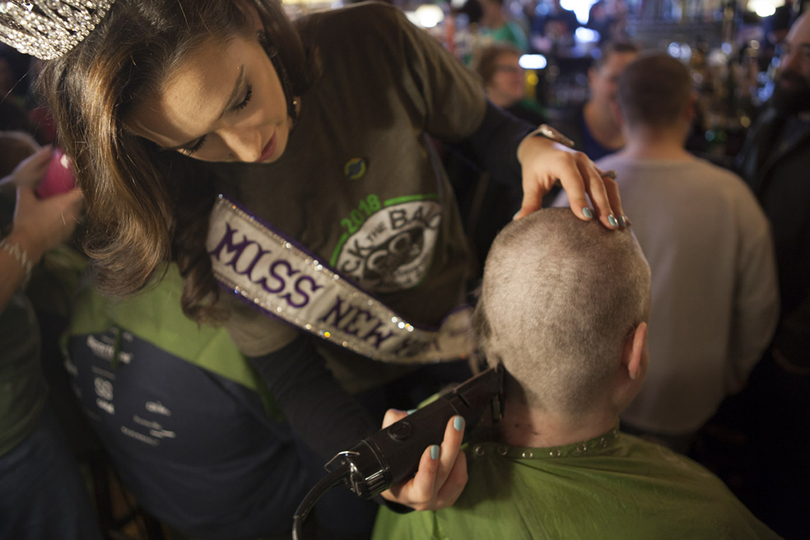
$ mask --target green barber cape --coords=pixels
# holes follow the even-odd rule
[[[615,431],[578,444],[549,448],[515,448],[492,442],[467,447],[469,482],[454,507],[435,512],[417,512],[401,515],[384,508],[380,509],[373,540],[480,540],[579,539],[666,540],[775,539],[779,537],[750,513],[719,479],[697,463],[657,445]]]

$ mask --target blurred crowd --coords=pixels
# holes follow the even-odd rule
[[[493,44],[508,44],[525,56],[522,64],[527,73],[525,94],[552,118],[584,102],[589,94],[588,68],[599,61],[603,46],[609,42],[629,42],[646,49],[665,50],[690,66],[699,103],[693,132],[688,143],[691,150],[729,169],[745,138],[746,132],[773,92],[781,55],[781,44],[800,7],[789,2],[765,17],[743,9],[743,5],[706,2],[683,4],[660,2],[628,2],[624,0],[600,0],[589,6],[552,0],[538,2],[470,0],[458,8],[446,4],[444,19],[428,29],[465,63],[472,65],[482,50]]]

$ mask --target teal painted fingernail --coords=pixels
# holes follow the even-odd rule
[[[618,222],[616,218],[611,214],[609,215],[608,216],[608,221],[610,225],[614,227],[618,227]]]
[[[456,416],[453,420],[453,426],[456,431],[460,431],[463,429],[464,425],[464,421],[462,417],[460,416]]]
[[[582,211],[583,214],[586,218],[591,219],[593,218],[593,214],[592,210],[588,207],[587,206],[583,208]]]
[[[628,217],[627,216],[623,214],[621,217],[622,220],[624,224],[624,227],[627,228],[631,226],[632,224]]]
[[[407,413],[409,415],[413,414],[418,409],[410,409],[412,410],[408,410]]]
[[[430,453],[431,459],[435,460],[438,459],[440,452],[440,447],[437,445],[432,445],[430,448]]]

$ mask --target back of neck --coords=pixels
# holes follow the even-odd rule
[[[684,137],[679,131],[659,131],[640,129],[629,130],[627,144],[620,154],[624,158],[647,161],[690,161],[696,158],[684,148]]]
[[[579,415],[574,419],[568,416],[531,408],[519,403],[508,400],[505,406],[500,432],[502,441],[511,446],[541,448],[566,445],[597,437],[612,429],[618,420],[618,416],[610,411],[611,407],[600,407],[591,412]]]

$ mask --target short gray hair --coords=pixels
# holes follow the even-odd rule
[[[625,340],[636,326],[648,318],[650,298],[650,269],[635,238],[629,231],[609,231],[596,221],[582,222],[569,209],[553,208],[539,211],[507,226],[494,241],[486,262],[480,298],[475,318],[482,348],[491,364],[500,361],[523,388],[529,406],[575,415],[588,410],[596,394],[606,390],[606,384],[618,365]]]

